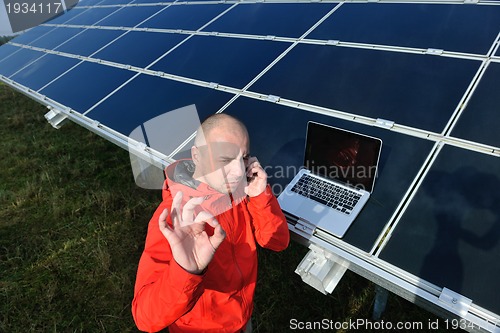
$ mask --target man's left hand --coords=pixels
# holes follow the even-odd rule
[[[247,182],[248,183],[245,189],[245,193],[250,197],[254,197],[259,195],[265,191],[267,184],[267,175],[265,171],[259,162],[256,157],[250,157],[248,161],[248,165],[246,170]]]

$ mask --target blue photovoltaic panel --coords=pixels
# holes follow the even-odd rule
[[[289,43],[278,43],[270,41],[221,38],[206,36],[194,36],[173,51],[151,68],[155,70],[197,79],[240,88],[244,86],[288,47]],[[259,52],[253,53],[257,48]],[[253,57],[247,57],[250,53]]]
[[[102,0],[81,0],[79,3],[80,6],[90,6],[99,5],[104,1]]]
[[[267,93],[285,98],[376,118],[388,119],[401,124],[438,132],[442,131],[480,65],[477,61],[391,52],[385,52],[362,49],[328,47],[317,45],[298,45],[267,73],[252,86],[249,90]]]
[[[97,53],[92,57],[96,58],[139,67],[146,67],[188,36],[184,35],[152,32],[142,32],[132,31],[127,33],[120,38]],[[129,46],[134,44],[134,48]]]
[[[40,91],[40,93],[69,107],[80,113],[83,113],[126,81],[133,76],[133,72],[98,64],[83,62],[74,69],[63,76]]]
[[[35,60],[45,55],[45,53],[40,52],[27,49],[22,49],[17,52],[13,56],[4,58],[4,61],[0,62],[0,74],[8,77],[15,73]]]
[[[21,48],[14,46],[10,44],[7,44],[0,47],[0,74],[5,75],[3,72],[5,69],[3,63],[8,59],[21,50]]]
[[[99,26],[129,27],[133,27],[150,17],[159,11],[165,8],[164,6],[142,6],[140,7],[125,7],[99,22]]]
[[[88,15],[91,9],[87,8],[78,8],[82,5],[78,5],[73,8],[62,15],[58,16],[51,20],[45,23],[50,24],[72,24],[71,21],[81,15]]]
[[[334,8],[335,4],[254,4],[237,6],[219,19],[212,23],[202,30],[231,33],[260,35],[269,35],[289,37],[299,37],[303,34],[325,15]]]
[[[89,29],[80,33],[69,40],[55,49],[55,50],[68,53],[85,56],[88,56],[100,49],[112,41],[116,38],[124,33],[123,31],[111,30],[105,30]]]
[[[500,137],[499,133],[500,123],[500,117],[498,113],[500,109],[500,97],[499,93],[500,73],[500,63],[490,63],[482,79],[474,93],[470,101],[465,109],[452,133],[453,136],[494,146],[500,148]]]
[[[197,30],[203,26],[230,7],[229,5],[200,4],[202,5],[171,5],[159,14],[138,26],[140,27],[170,29]]]
[[[136,3],[140,3],[138,4],[145,3],[143,4],[152,3],[156,3],[160,2],[169,3],[177,1],[175,0],[160,1],[156,0],[137,0],[133,2]]]
[[[13,39],[13,42],[26,45],[31,45],[32,42],[41,38],[46,34],[55,29],[57,29],[53,27],[49,27],[41,26],[35,29],[31,29],[24,33],[17,36]]]
[[[62,57],[55,55],[47,54],[39,59],[39,60],[31,64],[11,77],[11,79],[17,82],[29,87],[34,90],[38,90],[51,81],[69,69],[78,64],[79,60],[70,58]]]
[[[100,6],[117,5],[122,5],[131,3],[135,3],[138,1],[126,0],[103,0],[97,3]]]
[[[389,242],[381,254],[382,258],[434,284],[445,287],[472,299],[475,304],[500,314],[500,306],[497,295],[492,290],[498,283],[500,268],[498,264],[498,253],[500,253],[500,191],[500,162],[499,158],[457,148],[446,146],[439,155],[426,177],[422,186],[406,212],[403,216]]]
[[[149,120],[168,112],[194,104],[201,119],[205,118],[216,110],[220,109],[233,95],[210,89],[147,75],[140,75],[119,91],[87,114],[91,118],[97,120],[103,124],[112,127],[119,132],[127,136],[138,126]],[[172,149],[169,151],[162,151],[163,154],[169,154],[193,133],[185,133],[184,137],[175,138],[170,136],[167,145]],[[132,95],[142,96],[131,100],[127,97]],[[184,124],[178,124],[181,128]]]
[[[80,28],[67,28],[59,27],[57,28],[53,28],[45,34],[33,41],[28,45],[32,46],[45,49],[52,50],[61,45],[67,42],[72,38],[82,32],[86,29]],[[17,38],[13,40],[17,43]]]
[[[80,25],[93,25],[106,17],[114,12],[119,10],[124,7],[101,7],[90,10],[87,10],[65,22],[63,24]],[[54,22],[50,20],[49,24],[54,24]]]
[[[353,42],[419,48],[433,48],[459,52],[486,54],[500,31],[500,6],[478,6],[419,4],[345,4],[334,13],[313,32],[307,38],[338,40]]]
[[[347,242],[363,250],[368,252],[384,227],[385,223],[391,216],[424,162],[432,147],[431,142],[391,132],[378,128],[353,123],[318,114],[311,113],[273,104],[240,97],[227,108],[225,112],[237,116],[247,125],[251,138],[251,154],[259,157],[262,164],[267,166],[266,171],[273,186],[273,190],[277,195],[295,175],[303,164],[303,156],[307,121],[311,120],[381,138],[383,142],[379,173],[371,199],[343,239]]]

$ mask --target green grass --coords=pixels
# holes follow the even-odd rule
[[[37,103],[5,86],[0,84],[0,281],[0,332],[136,332],[130,309],[137,265],[144,243],[148,221],[161,198],[160,192],[143,190],[134,184],[127,152],[73,123],[68,123],[58,130],[53,129],[42,116],[47,110]],[[279,253],[261,250],[259,254],[260,268],[253,322],[255,332],[288,332],[290,320],[294,318],[300,321],[320,321],[324,319],[343,322],[371,317],[374,294],[374,284],[348,271],[332,295],[325,296],[303,283],[293,271],[308,249],[293,242],[286,251]],[[427,323],[437,318],[399,297],[391,295],[383,320],[395,323],[399,321]]]

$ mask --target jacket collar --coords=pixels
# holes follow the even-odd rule
[[[183,159],[175,162],[168,166],[165,171],[166,178],[162,194],[164,200],[169,197],[174,197],[179,190],[183,192],[183,204],[193,197],[204,197],[205,201],[201,204],[201,208],[215,216],[216,216],[232,209],[233,204],[237,204],[242,201],[244,197],[237,201],[232,203],[232,197],[228,195],[217,191],[205,183],[192,178],[195,168],[194,162],[190,159]]]

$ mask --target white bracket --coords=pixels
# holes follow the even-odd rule
[[[51,107],[47,107],[49,108],[49,112],[47,112],[44,116],[47,120],[54,128],[59,129],[65,122],[68,116],[65,114]]]
[[[272,95],[268,95],[266,99],[266,101],[270,102],[275,103],[279,102],[280,98],[279,96]]]
[[[339,44],[341,42],[338,40],[330,40],[326,41],[325,45],[331,45],[335,46]]]
[[[349,266],[349,262],[313,244],[309,246],[310,250],[297,267],[295,271],[298,275],[300,275],[303,281],[324,294],[331,293],[335,288]]]
[[[443,288],[443,289],[439,297],[439,300],[444,303],[448,307],[453,309],[457,312],[463,317],[467,314],[469,310],[472,303],[472,300],[447,288]]]
[[[393,128],[395,123],[396,122],[380,118],[377,118],[375,123],[374,125],[378,127],[389,129]]]
[[[429,55],[442,55],[444,51],[445,50],[439,49],[428,48],[425,53]]]
[[[312,236],[315,229],[315,226],[305,220],[299,219],[296,223],[294,227],[296,229],[302,233],[304,233],[308,235],[308,236]]]

